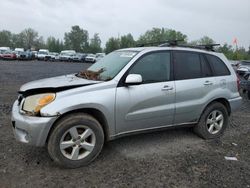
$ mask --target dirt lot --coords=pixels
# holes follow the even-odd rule
[[[10,119],[11,106],[13,102],[17,97],[17,91],[22,84],[29,81],[63,74],[76,72],[89,66],[88,64],[59,63],[39,62],[35,61],[27,62],[6,62],[0,61],[0,174],[0,187],[250,187],[250,101],[244,99],[243,105],[239,111],[233,114],[230,120],[230,125],[222,139],[210,141],[205,141],[196,136],[190,128],[185,128],[134,136],[119,139],[106,144],[102,153],[90,166],[71,170],[60,168],[53,163],[49,157],[45,148],[37,148],[18,143],[14,139]],[[238,161],[228,161],[223,158],[226,156],[233,156],[237,157]]]

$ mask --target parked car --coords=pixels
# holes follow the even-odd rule
[[[13,105],[12,114],[12,123],[15,136],[18,141],[35,146],[46,146],[49,154],[55,163],[70,168],[75,168],[88,164],[96,158],[101,151],[105,140],[112,140],[126,135],[172,127],[185,126],[193,126],[195,132],[204,139],[215,139],[222,135],[229,123],[229,116],[241,105],[241,98],[239,94],[239,81],[231,65],[223,54],[207,50],[173,46],[168,47],[148,47],[123,49],[112,52],[91,66],[87,70],[74,74],[44,79],[27,83],[20,88],[18,98]]]
[[[32,59],[37,59],[38,53],[37,51],[32,51]]]
[[[21,52],[20,51],[18,59],[21,60],[31,60],[32,58],[32,52],[29,50]]]
[[[73,61],[76,62],[85,62],[85,57],[88,55],[81,53],[76,53],[72,58]]]
[[[95,63],[96,61],[96,56],[93,54],[88,54],[85,58],[85,62],[91,63]]]
[[[248,92],[247,93],[248,99],[250,99],[250,72],[248,72],[244,74],[241,78],[240,85],[243,92],[244,93]]]
[[[54,52],[50,52],[48,58],[48,60],[53,61],[58,61],[59,59],[59,53]],[[46,57],[47,57],[47,56],[46,55]]]
[[[14,52],[15,52],[17,60],[18,59],[20,58],[20,53],[23,52],[24,52],[24,48],[15,48]]]
[[[49,50],[45,49],[41,49],[38,51],[37,58],[39,60],[45,60],[45,57],[49,54]]]
[[[237,73],[241,76],[245,75],[245,73],[250,72],[250,61],[244,60],[240,62],[239,67],[237,70]]]
[[[104,57],[105,57],[106,54],[104,53],[96,53],[96,61],[98,61]]]
[[[3,59],[10,60],[15,60],[16,59],[16,55],[14,51],[8,51],[10,50],[6,51],[1,55],[2,60]]]
[[[73,56],[77,53],[73,50],[64,50],[63,52],[62,50],[59,56],[60,61],[72,61],[73,60]]]
[[[3,55],[6,51],[10,51],[10,48],[8,47],[0,47],[0,58],[1,60]]]

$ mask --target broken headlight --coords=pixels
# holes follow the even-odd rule
[[[33,95],[26,97],[24,102],[23,104],[23,108],[22,108],[24,111],[29,113],[35,115],[39,113],[41,109],[42,108],[53,101],[54,101],[56,96],[55,93],[46,93],[42,94],[39,94]]]

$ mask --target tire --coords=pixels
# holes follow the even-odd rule
[[[250,90],[248,90],[247,95],[247,96],[250,101]]]
[[[59,165],[68,168],[76,168],[87,165],[91,162],[98,156],[102,149],[104,142],[104,133],[102,128],[100,124],[96,119],[89,115],[84,113],[73,113],[75,114],[70,114],[66,116],[60,120],[56,123],[55,127],[50,135],[47,146],[50,157]]]
[[[194,128],[194,131],[196,134],[204,139],[213,139],[218,138],[223,135],[223,134],[225,130],[228,125],[229,114],[226,108],[223,104],[218,102],[215,102],[206,107],[206,108],[202,114],[198,123]],[[219,120],[221,116],[218,115],[222,115],[223,120]],[[217,124],[215,123],[216,121],[217,123]]]

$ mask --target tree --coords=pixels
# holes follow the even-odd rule
[[[122,36],[121,35],[120,44],[120,48],[125,48],[134,47],[135,45],[135,41],[132,35],[129,33],[129,34]]]
[[[119,38],[117,38],[111,37],[106,43],[106,47],[105,51],[107,54],[111,52],[120,48],[120,42]]]
[[[204,36],[198,40],[192,41],[189,43],[192,45],[203,45],[214,44],[215,42],[215,41],[207,36]]]
[[[37,43],[39,39],[38,34],[38,32],[31,28],[30,28],[23,30],[19,35],[19,37],[21,37],[23,41],[23,47],[26,49],[35,48]]]
[[[0,46],[11,47],[12,47],[12,36],[11,32],[6,30],[2,30],[1,32],[0,30]]]
[[[170,29],[160,28],[153,28],[152,30],[148,30],[148,31],[139,37],[138,41],[136,42],[139,44],[147,43],[160,42],[172,40],[183,40],[183,43],[186,43],[187,41],[187,37],[186,35],[181,33],[181,32]]]
[[[90,39],[89,49],[88,51],[92,53],[97,53],[102,52],[101,44],[101,40],[98,33],[95,33],[92,39]]]
[[[56,37],[48,37],[46,44],[46,47],[50,50],[48,51],[55,52],[61,52],[63,49],[63,45],[62,41],[59,41],[61,40],[54,38]]]
[[[84,30],[82,29],[77,25],[73,26],[72,25],[71,31],[69,33],[65,33],[64,38],[65,42],[65,46],[66,48],[75,50],[79,52],[82,51],[86,51],[88,49],[89,43],[88,45],[89,35],[87,30]]]

